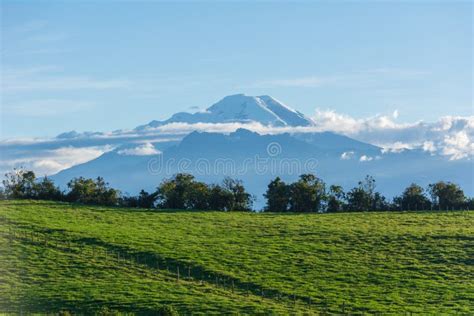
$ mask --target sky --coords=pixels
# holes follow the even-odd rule
[[[473,90],[473,4],[469,2],[361,2],[251,2],[203,3],[123,2],[107,1],[101,2],[1,1],[1,94],[1,139],[28,137],[51,137],[66,131],[109,131],[133,128],[153,120],[162,120],[179,111],[193,111],[206,108],[229,94],[269,95],[310,116],[321,110],[332,110],[358,119],[389,114],[400,122],[435,121],[444,116],[473,116],[472,94]]]

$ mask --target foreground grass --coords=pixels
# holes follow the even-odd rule
[[[0,201],[0,311],[55,312],[62,310],[89,314],[104,306],[125,312],[152,313],[163,305],[171,305],[184,314],[197,313],[290,314],[348,313],[352,314],[373,313],[405,314],[409,312],[429,314],[474,314],[474,212],[358,213],[348,214],[253,214],[247,213],[146,211],[80,206],[46,202]]]

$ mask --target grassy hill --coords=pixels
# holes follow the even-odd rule
[[[104,307],[123,312],[152,313],[164,305],[172,306],[182,314],[217,313],[265,314],[374,313],[405,314],[411,312],[438,314],[474,314],[474,212],[353,213],[335,214],[268,214],[205,212],[150,211],[82,206],[49,202],[1,201],[0,209],[0,312],[58,312],[62,310],[90,314]]]

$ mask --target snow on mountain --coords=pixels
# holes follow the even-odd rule
[[[153,121],[146,125],[137,127],[137,130],[141,130],[161,126],[166,124],[179,122],[182,123],[227,123],[238,122],[242,123],[251,122],[257,122],[264,125],[277,126],[309,126],[314,125],[314,122],[303,114],[287,106],[275,99],[269,96],[247,96],[243,94],[237,94],[235,95],[227,96],[204,111],[193,113],[180,112],[173,115],[170,119],[163,121]]]

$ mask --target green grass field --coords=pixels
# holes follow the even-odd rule
[[[337,214],[263,214],[243,213],[150,211],[82,206],[49,202],[1,201],[0,206],[0,312],[21,312],[56,313],[62,310],[74,313],[91,314],[104,307],[122,312],[152,313],[164,305],[172,306],[182,314],[371,314],[474,314],[474,212],[351,213]]]

